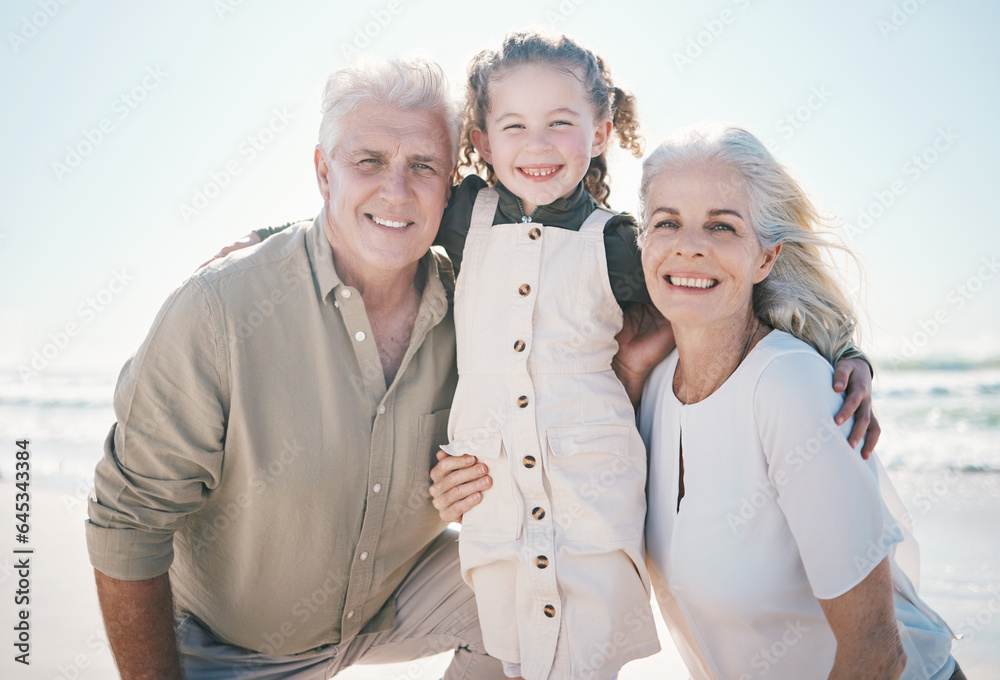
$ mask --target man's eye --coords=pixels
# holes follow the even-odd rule
[[[434,168],[432,166],[422,163],[415,163],[412,167],[420,171],[434,171]]]

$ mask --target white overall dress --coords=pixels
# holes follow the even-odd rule
[[[608,680],[627,662],[659,651],[650,605],[650,585],[643,552],[646,460],[630,400],[610,367],[623,317],[610,287],[604,243],[604,223],[616,213],[598,208],[577,231],[531,223],[492,225],[499,194],[486,187],[477,196],[456,287],[455,306],[459,379],[449,423],[449,455],[473,454],[488,466],[493,482],[478,505],[464,515],[459,547],[464,579],[474,588],[487,653],[510,664],[519,664],[526,680],[575,679]]]

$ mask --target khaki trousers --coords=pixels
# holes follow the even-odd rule
[[[291,678],[298,680],[327,680],[354,664],[383,664],[405,662],[455,649],[455,655],[444,676],[444,680],[505,680],[501,663],[485,654],[473,592],[462,580],[459,565],[457,532],[446,530],[433,541],[427,551],[396,591],[396,618],[394,628],[383,632],[361,635],[336,645],[322,647],[314,653],[291,656],[272,656],[217,641],[201,624],[190,617],[178,616],[177,639],[185,675],[188,680],[217,680],[235,678],[250,680],[272,680]]]

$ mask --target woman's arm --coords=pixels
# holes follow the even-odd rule
[[[837,645],[833,668],[829,676],[830,680],[898,679],[905,668],[906,658],[899,636],[893,603],[892,582],[889,560],[885,558],[858,585],[839,597],[819,601],[836,639]]]

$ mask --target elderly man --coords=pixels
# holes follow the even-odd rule
[[[231,678],[328,678],[354,663],[393,663],[456,649],[445,678],[504,678],[499,663],[484,654],[472,592],[461,580],[455,541],[431,503],[428,472],[443,439],[456,380],[454,331],[449,299],[454,281],[448,260],[429,250],[447,203],[456,160],[459,120],[438,65],[417,60],[337,71],[328,81],[315,168],[324,209],[314,221],[296,225],[255,248],[202,269],[172,294],[159,313],[146,340],[121,373],[114,400],[117,418],[97,469],[86,533],[108,635],[122,678]]]

